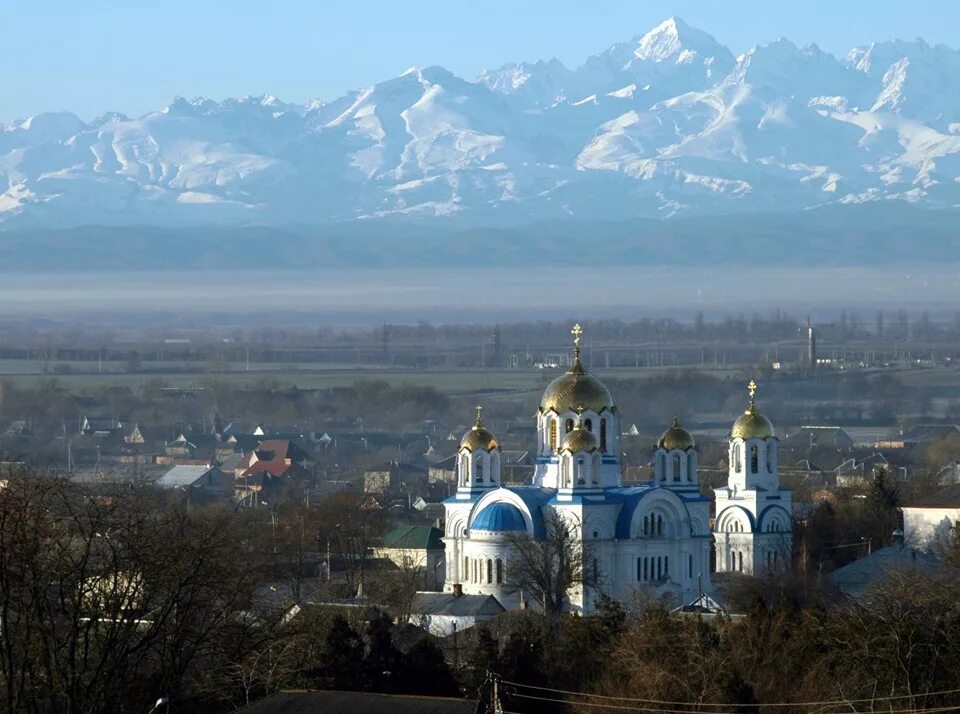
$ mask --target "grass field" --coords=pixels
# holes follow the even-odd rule
[[[207,365],[196,363],[147,363],[143,371],[129,372],[126,364],[117,362],[92,363],[88,362],[58,362],[56,372],[51,365],[45,374],[39,361],[0,360],[0,377],[16,384],[33,384],[44,379],[56,379],[71,388],[80,391],[114,385],[124,385],[136,390],[149,380],[159,379],[172,386],[201,386],[212,379],[228,381],[239,386],[265,379],[277,380],[280,384],[309,388],[348,386],[360,380],[383,380],[394,385],[403,383],[430,386],[453,395],[483,391],[503,391],[512,392],[539,391],[563,370],[514,369],[456,370],[422,370],[367,367],[359,368],[354,365],[330,365],[321,369],[309,364],[251,364],[249,371],[244,363],[226,363],[221,371],[210,371]],[[668,367],[595,370],[603,378],[649,378],[673,369]],[[716,375],[734,374],[734,370],[716,370]]]

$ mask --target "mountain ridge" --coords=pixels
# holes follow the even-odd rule
[[[215,227],[376,222],[387,218],[444,219],[456,230],[572,219],[584,222],[679,219],[731,214],[758,215],[893,201],[929,211],[960,208],[960,51],[924,42],[885,41],[854,49],[841,59],[812,45],[802,48],[785,39],[757,45],[737,57],[707,33],[675,18],[589,57],[572,69],[555,59],[507,64],[468,81],[439,66],[415,67],[394,77],[333,99],[296,104],[268,95],[217,100],[176,98],[165,108],[133,118],[109,111],[88,122],[65,111],[0,123],[0,231],[106,226]]]

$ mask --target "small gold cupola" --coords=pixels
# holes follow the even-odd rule
[[[749,402],[747,410],[733,424],[730,435],[730,439],[740,439],[745,440],[754,438],[759,439],[768,439],[777,436],[771,421],[757,411],[755,399],[757,388],[756,382],[752,380],[748,383]]]

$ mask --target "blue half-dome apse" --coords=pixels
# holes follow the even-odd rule
[[[484,508],[475,518],[472,525],[472,530],[478,530],[494,532],[526,531],[526,523],[523,515],[517,507],[507,503],[495,503]]]

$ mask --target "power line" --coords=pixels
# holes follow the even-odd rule
[[[704,709],[670,709],[643,707],[597,702],[569,701],[565,699],[542,697],[513,693],[511,696],[532,700],[571,705],[640,712],[659,712],[663,714],[704,714]],[[930,714],[960,711],[960,705],[945,706],[919,709],[914,708],[885,710],[884,714]],[[728,707],[757,706],[772,706],[763,704],[716,704],[698,703],[697,706],[724,706]],[[734,714],[730,710],[709,710],[711,714]],[[857,700],[840,701],[834,706],[848,705]],[[888,698],[878,698],[870,700],[859,700],[863,702],[871,702],[882,701]],[[797,703],[795,704],[779,704],[785,706],[804,706],[810,703]]]
[[[920,694],[904,695],[897,695],[856,699],[827,700],[804,702],[781,702],[748,704],[737,704],[738,707],[748,706],[753,707],[800,707],[844,705],[931,697],[948,695],[960,693],[960,688]],[[607,700],[680,707],[690,707],[691,702],[672,701],[613,696],[572,691],[524,684],[501,679],[501,683],[517,687],[580,697],[589,697]],[[701,703],[697,702],[696,707],[722,707],[731,705],[725,704]],[[960,709],[959,705],[947,709]],[[589,705],[583,701],[576,704]],[[662,709],[658,709],[654,711],[668,711]]]
[[[511,696],[527,699],[565,704],[570,705],[592,707],[600,707],[606,709],[612,709],[642,712],[659,712],[662,714],[703,714],[697,710],[685,709],[671,709],[640,707],[631,705],[615,704],[611,704],[600,702],[590,702],[576,701],[572,702],[564,699],[541,697],[517,693],[513,693]],[[722,712],[713,712],[713,714],[727,714]]]

